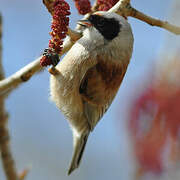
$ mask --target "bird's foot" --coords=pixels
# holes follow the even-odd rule
[[[51,75],[55,75],[54,76],[59,74],[59,71],[55,68],[57,67],[52,66],[52,67],[48,69],[48,70]]]

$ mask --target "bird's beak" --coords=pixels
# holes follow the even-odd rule
[[[78,23],[79,25],[87,27],[91,27],[92,25],[90,21],[88,20],[79,20]]]

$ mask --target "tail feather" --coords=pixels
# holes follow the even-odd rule
[[[72,160],[68,171],[68,175],[70,175],[75,169],[79,167],[82,157],[87,141],[89,134],[89,132],[85,134],[83,134],[79,137],[75,137],[74,142],[75,140],[74,144],[74,148]]]

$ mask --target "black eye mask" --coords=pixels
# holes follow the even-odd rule
[[[120,31],[121,26],[118,21],[114,18],[107,18],[97,15],[91,15],[88,19],[94,26],[104,37],[104,38],[108,40],[113,40],[116,36],[117,38],[117,36]]]

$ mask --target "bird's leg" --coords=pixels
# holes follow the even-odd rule
[[[55,68],[57,67],[53,66],[52,67],[48,69],[48,70],[50,74],[55,76],[56,75],[60,74],[60,72]]]

